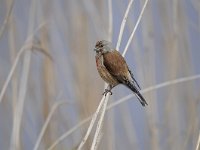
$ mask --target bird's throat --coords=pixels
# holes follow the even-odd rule
[[[101,54],[97,54],[96,57],[96,63],[97,67],[103,66],[103,55]]]

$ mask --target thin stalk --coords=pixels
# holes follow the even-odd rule
[[[102,110],[99,121],[98,122],[97,127],[93,140],[91,148],[91,150],[96,150],[97,149],[97,145],[99,142],[98,138],[102,127],[103,121],[105,114],[106,109],[109,97],[109,96],[110,95],[106,96],[102,109]]]
[[[76,150],[81,150],[87,139],[88,139],[89,135],[90,134],[96,120],[100,110],[102,106],[103,105],[106,98],[107,97],[103,96],[96,111],[93,116],[87,131],[83,139],[78,147],[78,149]]]
[[[125,48],[123,52],[122,56],[126,56],[125,55],[132,40],[135,34],[135,30],[136,31],[139,24],[143,15],[144,11],[149,0],[146,0],[144,4],[140,14],[137,21],[135,26],[129,38]]]
[[[120,46],[122,37],[123,35],[124,30],[128,15],[129,12],[131,7],[134,0],[130,0],[130,1],[127,8],[122,21],[120,28],[120,30],[117,43],[116,50],[120,51],[119,50]]]
[[[38,149],[41,142],[42,138],[43,137],[49,123],[50,122],[53,115],[57,109],[59,107],[63,105],[63,104],[67,104],[69,102],[65,101],[62,101],[55,103],[52,108],[49,114],[48,115],[48,116],[42,128],[38,137],[35,145],[33,149],[33,150],[37,150]]]
[[[176,84],[185,82],[195,80],[200,78],[200,74],[197,74],[197,75],[181,78],[180,78],[173,80],[161,83],[154,86],[152,86],[141,91],[141,93],[145,93],[158,89],[165,87],[171,86],[172,85],[176,85]],[[77,130],[86,123],[89,122],[92,117],[93,116],[91,116],[87,118],[82,121],[76,125],[71,129],[65,133],[60,137],[52,144],[48,150],[51,150],[62,141],[69,136],[74,132]],[[122,103],[126,102],[126,101],[135,96],[136,95],[130,94],[120,99],[115,102],[112,103],[108,106],[106,110],[109,110],[117,106]]]

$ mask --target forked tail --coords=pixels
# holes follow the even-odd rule
[[[143,106],[148,105],[146,101],[137,88],[133,83],[129,82],[128,81],[125,85],[129,87],[134,93],[142,105]]]

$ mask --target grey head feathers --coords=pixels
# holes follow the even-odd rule
[[[111,42],[104,40],[100,40],[102,41],[97,41],[97,42],[94,49],[97,53],[101,52],[102,53],[106,53],[114,50],[114,49]]]

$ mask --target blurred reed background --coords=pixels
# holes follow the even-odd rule
[[[36,149],[41,150],[45,149],[68,150],[76,149],[86,132],[89,122],[82,122],[82,125],[73,132],[68,133],[82,121],[93,114],[100,101],[104,87],[104,83],[100,78],[96,69],[93,48],[97,40],[105,39],[110,40],[116,45],[122,20],[128,4],[129,0],[112,0],[112,6],[113,28],[109,28],[109,12],[107,0],[86,0],[82,1],[76,0],[0,0],[0,7],[0,133],[0,149],[5,150],[9,149],[24,150]],[[145,150],[191,150],[196,149],[200,130],[200,78],[178,83],[169,86],[143,93],[149,105],[143,108],[134,96],[106,112],[106,116],[99,144],[99,149],[106,150],[120,150],[124,149]],[[149,0],[141,21],[125,57],[136,78],[143,89],[168,81],[200,74],[200,0]],[[119,51],[122,52],[134,27],[144,2],[139,0],[135,0],[130,11]],[[108,103],[112,103],[132,93],[123,86],[115,87]],[[94,131],[84,146],[86,150],[90,148]],[[55,146],[51,145],[62,137]],[[113,29],[111,34],[108,29]],[[5,84],[9,85],[5,90]]]

